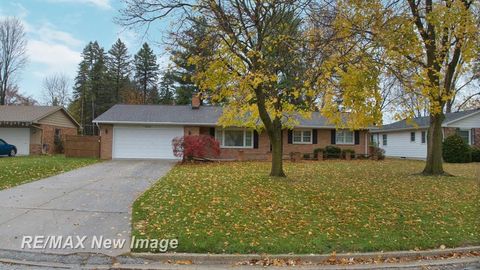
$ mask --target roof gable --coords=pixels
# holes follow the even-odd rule
[[[382,126],[383,127],[374,131],[378,132],[387,131],[404,130],[408,130],[420,128],[428,128],[430,124],[429,122],[430,120],[429,115],[424,117],[419,117],[411,119],[407,124],[407,120],[403,120]],[[480,113],[480,109],[474,109],[472,110],[462,111],[453,113],[449,113],[445,114],[445,119],[442,126],[446,126],[450,124],[465,118],[470,117],[478,113]]]
[[[78,123],[63,107],[57,106],[34,106],[0,105],[0,122],[16,122],[27,123],[32,124],[37,123],[41,120],[61,110],[69,119],[73,124],[79,127]]]

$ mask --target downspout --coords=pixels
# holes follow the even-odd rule
[[[370,154],[368,152],[368,141],[369,133],[370,132],[366,131],[365,142],[365,153],[366,155]]]

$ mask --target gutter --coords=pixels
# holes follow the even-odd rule
[[[205,126],[209,127],[214,126],[219,126],[218,123],[208,123],[180,122],[147,122],[141,121],[143,122],[137,121],[103,121],[99,120],[95,121],[95,120],[91,122],[94,123],[98,126],[100,124],[114,124],[135,125],[161,125],[182,126]],[[334,126],[310,126],[298,125],[300,126],[295,126],[295,128],[304,128],[325,129],[338,129]],[[359,129],[362,130],[370,130],[370,128],[366,128],[364,129]]]
[[[417,127],[409,127],[405,128],[387,129],[384,130],[380,129],[371,130],[371,133],[384,133],[388,132],[403,131],[413,130],[422,129],[427,129],[430,127],[428,126],[419,126]]]

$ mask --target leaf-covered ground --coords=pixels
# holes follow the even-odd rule
[[[7,157],[0,157],[0,190],[27,183],[36,180],[68,171],[98,162],[96,159],[82,158],[66,158],[61,155],[56,155],[54,156],[36,156],[14,157],[15,158]]]
[[[390,250],[403,250],[437,248],[442,245],[449,247],[480,244],[480,164],[445,164],[446,170],[457,177],[426,177],[414,175],[423,168],[424,162],[399,160],[368,161],[338,161],[286,163],[285,167],[288,178],[282,179],[268,177],[270,163],[266,162],[225,163],[193,165],[178,165],[135,202],[133,212],[133,229],[137,238],[178,238],[180,247],[175,251],[188,252],[237,253],[312,253]]]

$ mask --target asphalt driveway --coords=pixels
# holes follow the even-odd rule
[[[130,241],[130,232],[131,206],[135,199],[157,180],[168,172],[175,163],[171,161],[149,160],[120,160],[99,163],[62,174],[12,188],[0,191],[0,249],[26,250],[31,251],[67,253],[82,252],[97,252],[113,255],[117,255],[129,251]],[[108,247],[110,241],[116,241],[117,248]],[[126,241],[120,248],[122,240]],[[60,245],[58,240],[61,236]]]

